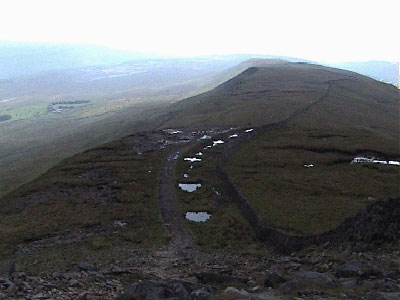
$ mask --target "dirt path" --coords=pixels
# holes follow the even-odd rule
[[[172,239],[169,245],[168,250],[176,253],[180,253],[190,246],[192,242],[192,238],[191,235],[185,227],[183,217],[179,210],[175,192],[175,168],[180,154],[185,152],[195,145],[192,141],[191,143],[186,144],[170,153],[166,159],[164,167],[161,172],[160,179],[159,202],[163,221],[166,228],[169,232]]]

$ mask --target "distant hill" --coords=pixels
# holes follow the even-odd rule
[[[381,61],[368,61],[364,62],[346,62],[335,64],[330,64],[330,66],[334,67],[348,70],[356,72],[373,78],[382,81],[393,84],[398,84],[398,67],[397,63],[393,62]]]
[[[213,63],[217,62],[221,65],[228,65],[232,66],[238,64],[251,58],[279,58],[291,61],[305,61],[298,58],[268,55],[246,54],[222,55],[212,55],[189,58],[181,58],[163,57],[137,52],[114,49],[102,46],[74,44],[60,44],[21,42],[0,41],[0,79],[7,79],[26,76],[39,75],[45,73],[72,69],[91,66],[99,66],[116,65],[127,62],[147,61],[157,59],[159,64],[164,59],[167,63],[174,62],[178,64],[204,61]]]
[[[0,79],[6,79],[23,76],[40,74],[45,72],[97,65],[103,65],[118,64],[127,61],[143,59],[154,58],[153,56],[127,51],[118,50],[100,46],[65,44],[31,43],[25,42],[16,42],[0,41]]]
[[[352,72],[323,66],[305,63],[294,63],[282,60],[252,60],[245,63],[246,66],[252,66],[238,75],[210,91],[197,96],[186,99],[170,107],[166,121],[162,122],[162,127],[193,126],[257,126],[285,120],[294,124],[301,124],[311,126],[339,128],[358,128],[371,130],[387,136],[397,137],[398,131],[398,90],[392,86]]]

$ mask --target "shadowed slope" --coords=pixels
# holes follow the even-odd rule
[[[338,69],[303,63],[293,63],[282,61],[269,61],[257,60],[253,62],[261,67],[252,67],[210,91],[197,96],[186,99],[171,107],[168,119],[161,126],[199,126],[203,125],[222,126],[236,126],[253,125],[258,126],[287,119],[294,114],[289,120],[294,123],[327,128],[359,128],[368,129],[393,138],[397,136],[398,112],[398,90],[394,87],[355,73]]]

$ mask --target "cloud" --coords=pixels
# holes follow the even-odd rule
[[[258,53],[297,56],[313,60],[334,61],[378,59],[399,61],[399,51],[397,35],[397,16],[400,6],[399,1],[319,1],[314,0],[296,1],[258,1],[252,0],[240,1],[180,1],[176,0],[168,1],[94,1],[2,0],[0,6],[0,40],[7,40],[98,44],[144,52],[182,56],[209,54],[240,53]]]

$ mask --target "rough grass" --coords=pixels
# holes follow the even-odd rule
[[[384,158],[398,159],[396,141],[385,139],[369,132],[355,131],[324,131],[292,127],[288,129],[267,132],[244,144],[230,159],[227,164],[227,169],[232,179],[243,196],[247,198],[262,217],[265,224],[287,230],[291,232],[309,234],[322,232],[335,228],[345,217],[355,214],[358,210],[377,198],[398,195],[398,167],[394,166],[349,164],[356,154],[371,153]],[[306,168],[303,164],[314,164],[313,168]]]
[[[179,202],[179,206],[183,216],[188,211],[206,211],[211,214],[211,218],[207,221],[202,223],[197,223],[185,220],[185,223],[193,233],[196,245],[201,248],[207,250],[226,249],[245,251],[250,251],[249,249],[255,245],[255,238],[247,222],[243,217],[236,204],[223,199],[217,193],[222,193],[222,185],[216,174],[216,158],[222,149],[222,146],[217,146],[206,150],[202,149],[213,142],[209,141],[192,149],[183,155],[177,164],[176,177],[177,177],[176,192]],[[201,183],[202,187],[191,193],[183,191],[178,187],[178,183]],[[183,157],[192,157],[199,151],[203,152],[202,161],[191,164],[187,161],[183,161]],[[189,178],[183,178],[184,172],[188,174]],[[194,166],[190,170],[190,165]]]
[[[118,141],[101,148],[79,154],[67,159],[36,180],[22,187],[2,200],[0,214],[0,254],[3,258],[0,267],[4,270],[8,261],[16,260],[24,269],[36,271],[64,265],[78,261],[104,262],[108,259],[117,259],[128,255],[132,248],[153,249],[164,244],[169,239],[163,228],[158,205],[158,181],[160,168],[165,154],[161,152],[150,152],[139,155],[131,153],[128,145]],[[114,222],[120,220],[128,224],[123,228],[115,226]],[[23,255],[14,249],[24,249],[26,246],[29,250]],[[59,242],[51,241],[55,237],[59,237]],[[22,248],[15,247],[22,244]]]
[[[385,84],[355,73],[309,64],[287,63],[249,69],[214,89],[203,94],[183,100],[168,110],[176,117],[167,120],[163,126],[258,126],[284,120],[294,113],[301,112],[291,122],[317,128],[365,128],[393,138],[398,137],[398,90],[391,85]]]

